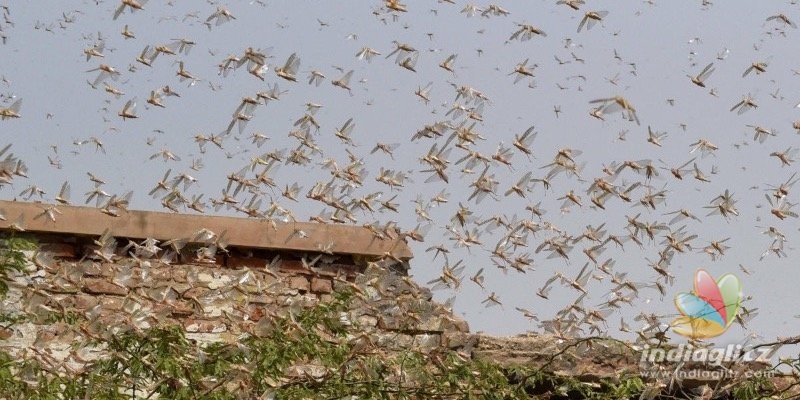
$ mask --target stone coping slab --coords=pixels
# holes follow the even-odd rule
[[[0,224],[0,229],[11,229],[21,221],[25,231],[35,232],[98,236],[108,229],[112,236],[139,239],[153,238],[162,241],[181,238],[192,238],[196,232],[205,229],[220,235],[224,232],[229,246],[244,248],[314,252],[326,252],[377,257],[390,255],[404,261],[413,257],[411,250],[402,238],[392,239],[378,237],[364,227],[351,225],[302,222],[290,223],[274,222],[264,219],[155,212],[151,211],[121,210],[118,216],[107,215],[98,208],[0,200],[0,210],[5,218]],[[52,211],[55,221],[42,213],[55,206],[57,211]]]

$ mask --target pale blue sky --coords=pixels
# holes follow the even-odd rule
[[[434,225],[424,244],[411,243],[416,254],[410,271],[418,282],[426,283],[441,273],[441,256],[434,261],[424,249],[441,243],[450,248],[451,263],[463,258],[467,266],[461,290],[436,292],[440,300],[456,295],[455,310],[470,322],[472,330],[503,334],[542,330],[513,309],[523,306],[548,319],[578,296],[575,290],[556,283],[547,302],[534,293],[556,270],[574,278],[588,259],[580,252],[588,243],[576,244],[568,263],[533,251],[548,234],[528,236],[529,248],[518,248],[516,255],[530,253],[536,263],[526,274],[496,269],[488,256],[500,234],[481,233],[482,244],[468,251],[455,247],[445,227],[461,201],[483,218],[498,214],[528,216],[524,206],[542,201],[546,220],[576,237],[588,225],[606,224],[611,233],[623,235],[626,217],[641,213],[641,220],[668,222],[667,212],[687,207],[703,220],[687,223],[687,231],[697,234],[692,252],[677,255],[669,269],[676,279],[664,298],[652,289],[643,289],[632,305],[610,316],[609,333],[614,335],[621,315],[636,329],[632,317],[642,311],[674,315],[673,295],[691,289],[694,269],[703,267],[716,277],[730,271],[741,277],[747,307],[760,310],[747,333],[736,325],[716,342],[733,344],[751,332],[769,339],[798,332],[797,310],[790,306],[800,274],[796,264],[797,219],[779,220],[770,214],[764,195],[769,186],[784,182],[798,169],[784,166],[769,153],[800,145],[791,121],[799,119],[796,48],[797,30],[766,18],[779,13],[798,19],[797,6],[788,2],[720,2],[704,7],[698,2],[589,2],[578,11],[551,1],[497,3],[510,12],[510,16],[466,17],[465,2],[409,1],[407,14],[387,15],[380,1],[265,1],[266,6],[241,0],[222,3],[237,19],[209,30],[202,23],[218,6],[204,2],[147,2],[144,10],[111,19],[118,2],[63,1],[1,2],[9,7],[12,24],[0,23],[8,42],[0,47],[0,93],[23,98],[22,118],[0,122],[0,136],[30,168],[29,177],[0,188],[0,196],[11,200],[31,184],[44,188],[50,202],[66,179],[71,182],[73,202],[83,204],[82,194],[92,189],[86,171],[103,177],[111,194],[134,190],[132,208],[161,210],[160,200],[146,195],[167,170],[190,173],[200,181],[185,193],[217,198],[232,174],[264,152],[298,146],[287,134],[310,101],[324,106],[315,116],[322,128],[313,135],[324,154],[305,167],[283,165],[274,176],[280,186],[299,182],[302,198],[314,182],[328,182],[332,175],[317,164],[330,157],[343,167],[348,161],[344,145],[333,134],[351,116],[355,123],[352,152],[363,159],[369,174],[354,198],[382,190],[384,200],[396,194],[401,213],[356,213],[360,223],[395,220],[406,230],[418,225],[413,201],[419,193],[428,199],[446,187],[450,203],[429,209]],[[560,174],[547,192],[538,184],[525,200],[500,195],[500,200],[468,201],[474,176],[462,176],[455,162],[464,154],[459,148],[451,151],[450,182],[427,183],[419,160],[437,139],[409,140],[423,126],[444,120],[457,95],[449,83],[472,86],[490,99],[476,128],[485,139],[473,147],[488,156],[533,124],[537,132],[531,161],[515,150],[512,169],[492,163],[501,193],[528,170],[541,178],[559,148],[582,149],[583,181]],[[712,181],[704,184],[688,176],[680,182],[664,170],[650,185],[668,190],[666,202],[651,210],[610,199],[606,211],[591,209],[586,190],[605,165],[626,160],[661,159],[672,167],[693,158],[690,145],[702,137],[720,147],[713,155],[695,160]],[[209,144],[202,155],[192,137],[223,132],[242,96],[252,96],[276,82],[287,92],[280,99],[258,107],[243,134],[225,139],[223,151]],[[623,253],[610,244],[601,258],[617,259],[615,270],[638,282],[651,282],[656,275],[644,258],[656,258],[664,234],[640,250],[629,242]],[[217,73],[217,65],[230,54],[241,56],[246,47],[273,48],[264,83],[241,68],[224,78]],[[610,113],[603,122],[591,117],[589,101],[621,94],[635,106],[641,126]],[[159,55],[151,69],[134,61],[142,49],[183,37],[198,43],[189,55]],[[126,93],[118,99],[88,85],[101,62],[121,70],[121,78],[110,83]],[[727,220],[701,208],[727,189],[734,193],[740,215]],[[420,51],[415,73],[394,64],[392,40],[410,44]],[[760,232],[772,225],[787,235],[786,258],[759,257],[772,241]],[[324,207],[304,199],[298,205],[263,187],[266,205],[270,195],[305,221]],[[380,167],[413,172],[403,189],[394,191],[374,180]],[[302,59],[297,84],[279,79],[272,70],[294,52]],[[611,285],[608,278],[601,282],[592,279],[584,306],[593,307],[605,300]],[[150,92],[168,84],[182,96],[165,98],[166,109],[155,109],[144,103]],[[548,34],[528,41],[507,41],[520,23],[533,24]],[[728,236],[730,249],[716,262],[696,250]],[[590,30],[575,31],[586,10],[608,10],[608,16]],[[572,189],[583,198],[584,206],[561,215],[559,198]],[[329,83],[342,75],[335,67],[353,71],[353,96]],[[686,74],[697,74],[712,60],[716,68],[703,89],[692,84]],[[83,50],[96,42],[99,32],[105,40],[104,58],[86,61]],[[526,58],[536,77],[515,83],[509,73]],[[123,121],[116,115],[128,99],[138,98],[138,119]],[[728,110],[749,92],[760,106],[741,115]],[[175,75],[178,59],[201,80],[190,88]],[[378,142],[401,143],[392,158],[369,150]],[[775,130],[778,134],[759,144],[747,124]],[[647,126],[669,133],[659,148],[647,142]],[[369,63],[354,56],[365,45],[383,53]],[[318,88],[303,81],[313,68],[328,77]],[[182,161],[148,160],[161,149],[171,149]],[[428,106],[414,95],[414,90],[433,81]],[[766,73],[741,75],[754,61],[768,62]],[[486,291],[466,279],[485,267]],[[457,54],[454,74],[437,67],[449,54]],[[255,130],[271,138],[259,149],[247,138]],[[486,308],[480,303],[495,291],[504,306]],[[93,144],[73,145],[94,136],[104,143],[105,153],[96,151]],[[46,158],[55,156],[50,146],[56,146],[62,169],[52,167]],[[205,168],[198,172],[188,170],[194,158],[202,158]],[[634,182],[638,176],[626,171],[615,183]],[[137,37],[126,41],[120,33],[127,24]],[[744,276],[737,265],[744,264],[753,274]],[[640,187],[633,194],[634,204],[645,191]],[[716,58],[725,48],[730,50],[724,61]],[[796,187],[787,199],[797,203]],[[65,16],[75,22],[58,25]]]

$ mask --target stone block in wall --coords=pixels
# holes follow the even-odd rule
[[[85,278],[83,284],[83,291],[90,294],[100,295],[102,294],[107,295],[124,296],[128,293],[128,289],[117,285],[101,278]]]
[[[189,284],[185,282],[170,282],[169,284],[172,288],[174,290],[179,294],[184,293],[193,287]]]
[[[441,345],[441,334],[421,334],[419,335],[415,335],[412,344],[413,347],[424,352],[429,352],[438,349]]]
[[[232,285],[239,291],[250,294],[258,294],[264,292],[264,289],[270,285],[262,279],[263,275],[261,274],[257,274],[251,270],[247,269],[233,271],[233,280]]]
[[[407,324],[400,319],[395,316],[389,315],[378,315],[378,321],[377,325],[379,329],[394,331],[398,331],[405,330],[409,328],[408,324]]]
[[[276,303],[276,298],[269,294],[262,294],[260,295],[254,295],[248,297],[248,303],[260,305],[267,305]]]
[[[294,289],[302,291],[309,291],[310,287],[310,282],[306,277],[298,275],[288,277],[288,286],[290,289]]]
[[[170,313],[173,317],[179,318],[183,318],[188,317],[194,315],[195,312],[193,304],[189,301],[177,300],[168,305]]]
[[[466,321],[451,314],[443,311],[438,311],[438,312],[418,321],[415,326],[419,331],[434,332],[452,331],[463,332],[469,332],[469,327]]]
[[[83,279],[84,276],[81,264],[76,263],[72,262],[61,262],[56,273],[57,275],[65,277],[68,280],[74,282],[78,282]]]
[[[413,336],[411,335],[399,333],[378,333],[375,343],[379,348],[396,349],[408,349],[411,347],[413,340]]]
[[[100,275],[107,278],[114,277],[118,272],[122,265],[116,264],[103,262],[98,264],[100,269]]]
[[[211,289],[217,289],[226,288],[232,286],[233,281],[232,276],[215,273],[211,275],[213,276],[213,280],[206,285]]]
[[[415,324],[415,328],[420,331],[431,332],[441,332],[445,330],[446,326],[448,326],[447,322],[444,317],[440,316],[433,316],[423,319]]]
[[[311,278],[311,291],[315,293],[325,294],[326,293],[331,293],[333,284],[331,279],[322,278],[316,277]]]
[[[62,293],[71,294],[79,292],[80,288],[74,283],[60,276],[47,276],[43,282],[41,282],[40,290],[46,291],[50,293]]]
[[[244,307],[244,311],[246,319],[253,322],[257,322],[266,316],[266,310],[263,305],[253,304],[249,304]]]
[[[374,317],[376,316],[370,315],[365,314],[360,316],[356,319],[356,320],[359,326],[362,327],[376,327],[378,323],[378,318]]]
[[[333,282],[333,289],[336,291],[343,290],[347,290],[351,288],[353,286],[349,282],[343,281],[339,279],[334,279]]]
[[[121,260],[116,264],[107,264],[109,263],[98,264],[100,267],[100,274],[87,274],[84,269],[85,276],[94,276],[96,275],[104,277],[111,281],[118,281],[120,285],[128,286],[134,284],[141,286],[142,278],[149,279],[149,274],[142,274],[142,269],[126,261],[128,260]],[[130,281],[138,279],[138,282],[134,283]]]
[[[305,308],[308,308],[318,304],[318,299],[312,294],[302,294],[297,291],[293,294],[285,294],[278,295],[276,303],[278,306],[277,310],[280,312],[287,312],[290,310],[296,313]]]
[[[18,302],[22,307],[22,309],[25,313],[39,315],[45,314],[49,308],[47,305],[51,300],[49,296],[45,293],[30,291],[32,292],[22,292]],[[10,304],[7,298],[3,303]]]
[[[448,320],[452,323],[451,327],[455,330],[461,332],[469,332],[469,326],[467,321],[463,319],[456,317],[455,318]]]
[[[92,308],[98,304],[100,300],[97,296],[90,295],[81,293],[71,297],[72,301],[72,307],[80,311],[88,310]],[[68,302],[64,305],[69,304]]]
[[[340,264],[318,264],[312,269],[316,275],[323,276],[332,277],[336,276],[340,274],[338,266]]]
[[[59,340],[59,337],[63,335],[65,331],[62,324],[57,323],[47,326],[40,326],[36,334],[36,338],[33,343],[33,346],[40,349],[50,346]]]
[[[121,297],[111,296],[101,296],[99,300],[101,306],[104,310],[113,311],[122,311],[125,304],[125,298]]]
[[[453,331],[446,331],[442,333],[441,342],[442,345],[452,350],[461,350],[470,353],[477,343],[479,336],[465,332]]]
[[[393,349],[412,349],[426,353],[441,348],[441,336],[438,334],[418,334],[414,335],[401,333],[378,333],[376,343],[379,347]]]
[[[191,284],[201,287],[209,288],[209,287],[215,279],[213,275],[206,269],[201,269],[203,270],[189,272],[188,281]]]
[[[167,316],[171,314],[173,310],[172,303],[152,303],[147,311],[147,316],[155,318]]]
[[[162,285],[162,286],[151,288],[145,288],[140,290],[140,293],[142,293],[149,298],[155,301],[160,302],[170,302],[175,300],[181,295],[176,291],[169,285]]]
[[[262,287],[270,287],[281,283],[281,277],[270,272],[270,273],[266,272],[262,269],[263,270],[250,270],[250,272],[253,276],[254,279],[262,285]]]
[[[318,274],[328,276],[342,276],[355,277],[361,270],[361,268],[351,264],[333,263],[328,264],[319,264],[314,269]]]
[[[378,325],[385,323],[379,320],[384,317],[388,317],[387,320],[393,320],[398,318],[398,314],[383,314],[373,307],[367,302],[352,302],[350,307],[348,313],[351,319],[357,320],[361,317],[366,315],[371,316],[378,318]]]
[[[149,272],[148,282],[157,285],[166,282],[170,281],[172,278],[172,274],[171,267],[165,266],[160,266],[158,267],[150,268]]]
[[[183,322],[184,327],[188,333],[219,333],[228,331],[226,325],[222,321],[216,320],[188,319]]]
[[[182,283],[186,283],[187,281],[187,273],[188,273],[186,268],[172,268],[171,271],[171,275],[172,273],[171,279],[176,282]]]
[[[263,337],[268,335],[272,331],[274,324],[272,316],[268,315],[256,322],[248,325],[244,327],[244,331],[248,332],[248,333],[257,337]]]
[[[203,258],[198,258],[198,254],[194,251],[186,247],[181,250],[179,259],[183,265],[187,265],[204,266],[202,267],[210,266],[212,267],[225,266],[225,255],[221,253],[216,254],[213,259]]]
[[[79,269],[84,276],[103,276],[103,271],[100,263],[91,261],[85,261],[78,264],[77,268]]]
[[[211,290],[204,287],[193,287],[181,293],[184,299],[198,299],[208,294]]]

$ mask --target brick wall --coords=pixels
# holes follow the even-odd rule
[[[184,252],[171,263],[164,262],[157,254],[146,260],[121,253],[125,240],[117,238],[119,245],[111,262],[94,254],[90,238],[48,234],[33,235],[40,242],[39,251],[29,252],[30,260],[23,272],[13,275],[8,295],[0,304],[3,312],[25,316],[24,320],[0,331],[0,347],[19,358],[35,357],[63,373],[80,370],[85,363],[102,356],[103,352],[90,346],[90,340],[130,329],[144,329],[165,324],[182,326],[189,338],[201,344],[220,341],[233,342],[245,335],[258,335],[269,327],[272,319],[329,299],[333,290],[343,287],[352,288],[357,295],[347,319],[358,322],[373,338],[374,342],[387,347],[411,347],[428,351],[444,345],[455,349],[467,349],[476,340],[468,332],[468,325],[444,307],[432,301],[430,291],[417,285],[393,267],[394,261],[372,262],[360,266],[351,256],[316,253],[250,251],[234,248],[210,262],[202,263],[192,262],[192,251]]]

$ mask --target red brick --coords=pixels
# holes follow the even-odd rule
[[[235,269],[242,268],[247,268],[254,269],[265,268],[266,262],[264,259],[255,257],[241,257],[231,256],[228,257],[226,267]]]
[[[332,293],[332,280],[328,279],[313,277],[311,281],[311,291],[315,293],[322,294]]]
[[[70,258],[76,258],[77,251],[74,245],[63,243],[45,243],[39,245],[39,251],[46,253],[50,253],[53,257]]]
[[[311,272],[303,264],[300,260],[282,260],[279,267],[280,271],[290,273],[307,272]]]
[[[126,295],[129,291],[127,289],[102,279],[92,278],[87,278],[84,280],[83,291],[87,293],[96,295],[100,294],[122,296]]]

